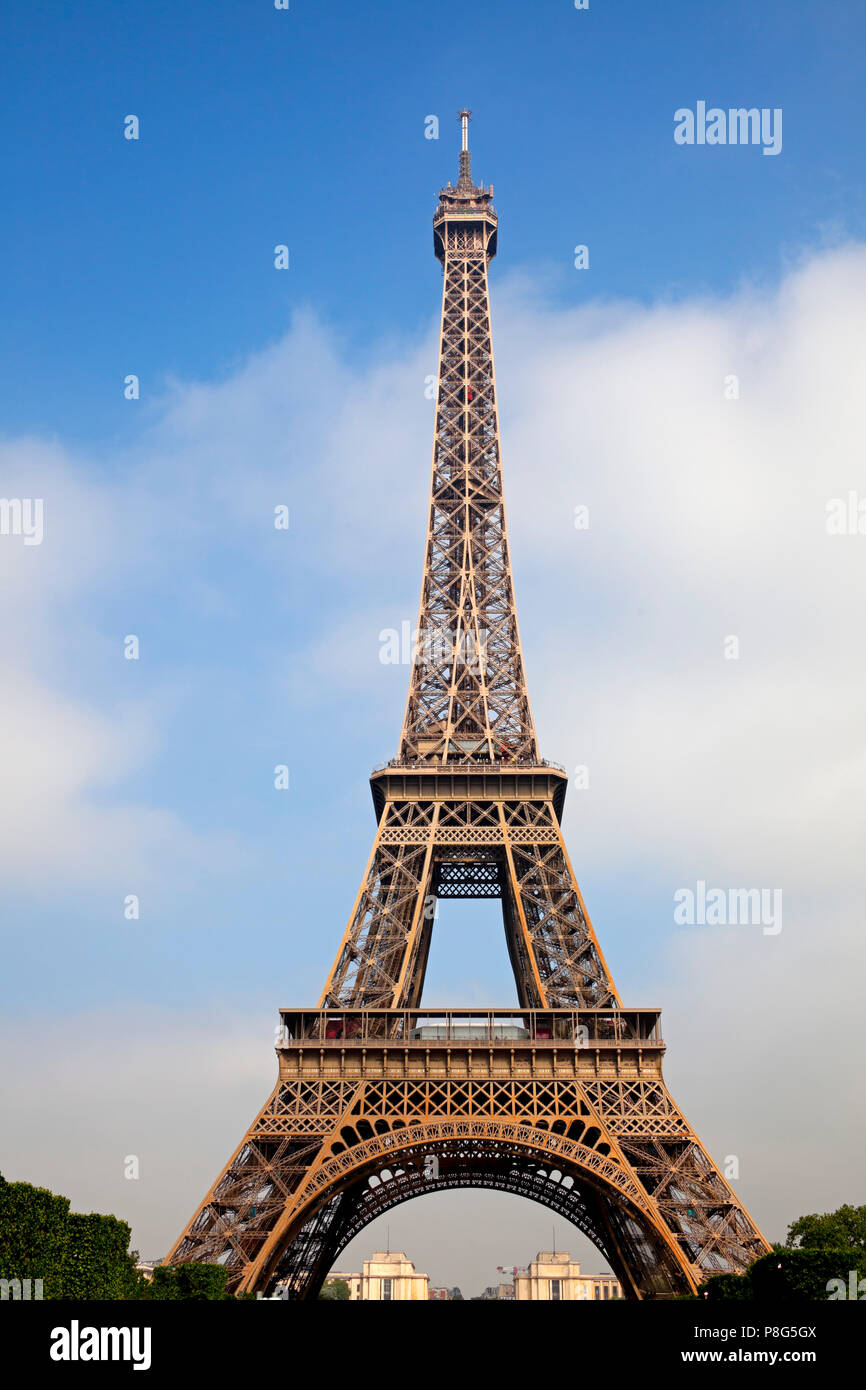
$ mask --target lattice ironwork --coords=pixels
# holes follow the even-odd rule
[[[626,1084],[540,1077],[534,1060],[525,1079],[456,1079],[446,1073],[480,1046],[474,1038],[416,1039],[435,1075],[416,1080],[391,1080],[375,1074],[384,1066],[367,1033],[354,1044],[341,1038],[340,1065],[358,1073],[358,1082],[283,1081],[172,1258],[213,1259],[227,1265],[234,1288],[269,1287],[286,1281],[293,1296],[312,1296],[315,1270],[295,1246],[322,1231],[325,1211],[330,1234],[320,1249],[330,1257],[386,1204],[455,1186],[487,1186],[537,1198],[561,1212],[599,1243],[624,1284],[637,1297],[661,1296],[692,1287],[711,1271],[742,1269],[765,1246],[745,1212],[710,1161],[664,1087],[659,1066],[646,1059],[653,1077]],[[308,1066],[323,1051],[316,1039],[296,1039],[282,1054],[288,1070],[291,1052],[308,1053],[298,1065]],[[520,1068],[507,1041],[491,1038],[481,1045],[492,1061]],[[617,1052],[662,1049],[659,1040],[619,1041]],[[629,1110],[640,1117],[641,1137],[628,1122]],[[562,1039],[552,1038],[545,1044],[551,1054],[562,1049]],[[593,1226],[587,1208],[602,1222]],[[393,1045],[379,1043],[383,1056]]]
[[[378,823],[370,860],[317,1011],[284,1011],[277,1087],[168,1257],[225,1263],[232,1290],[267,1290],[280,1283],[291,1298],[312,1298],[340,1249],[372,1219],[400,1201],[459,1186],[489,1187],[538,1200],[574,1222],[603,1252],[631,1298],[657,1298],[692,1289],[711,1271],[742,1271],[767,1244],[670,1096],[662,1077],[658,1011],[623,1009],[581,895],[559,827],[567,778],[538,754],[520,645],[505,516],[488,293],[488,266],[499,236],[491,189],[473,183],[466,135],[468,113],[464,113],[459,182],[440,191],[433,241],[444,275],[430,507],[418,631],[398,757],[375,771],[370,781]],[[418,1012],[438,899],[498,896],[521,1006],[478,1018],[453,1009],[435,1016]]]

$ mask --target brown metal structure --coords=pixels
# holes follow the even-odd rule
[[[459,181],[441,190],[433,223],[434,246],[444,277],[430,510],[419,620],[399,755],[370,777],[378,828],[361,888],[317,1010],[283,1009],[277,1087],[170,1253],[168,1261],[201,1260],[227,1265],[231,1290],[266,1291],[280,1283],[292,1298],[313,1298],[340,1251],[372,1218],[409,1197],[464,1186],[493,1188],[533,1198],[571,1220],[604,1254],[628,1295],[639,1300],[689,1292],[714,1271],[740,1271],[769,1247],[664,1086],[659,1010],[623,1008],[597,941],[560,832],[567,776],[538,753],[520,646],[504,508],[488,293],[488,268],[498,237],[491,189],[473,184],[467,138],[468,112],[463,112]],[[421,1010],[424,976],[438,899],[499,897],[520,1004],[512,1010]]]

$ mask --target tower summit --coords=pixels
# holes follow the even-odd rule
[[[442,218],[447,215],[451,217],[464,219],[464,230],[472,223],[488,222],[486,230],[479,228],[481,244],[486,247],[488,262],[496,253],[496,238],[497,218],[492,206],[493,188],[473,184],[471,170],[471,155],[468,142],[468,124],[472,114],[467,108],[458,113],[461,124],[461,148],[459,156],[459,173],[457,185],[453,187],[450,182],[440,190],[438,207],[434,216],[434,250],[440,261],[445,262],[446,243],[441,234],[444,225]]]
[[[487,276],[498,234],[491,189],[472,183],[467,111],[462,111],[458,185],[441,188],[433,222],[435,252],[444,272],[430,499],[418,626],[398,754],[370,776],[377,825],[371,854],[341,943],[317,1007],[281,1009],[276,1088],[167,1258],[223,1263],[232,1291],[287,1289],[292,1298],[311,1299],[342,1248],[371,1220],[409,1197],[457,1187],[489,1187],[533,1198],[573,1222],[603,1253],[629,1298],[663,1298],[694,1290],[709,1273],[742,1271],[769,1247],[670,1096],[663,1079],[659,1009],[623,1007],[602,954],[565,847],[560,825],[567,780],[563,769],[539,757],[518,630],[505,512]],[[450,898],[499,898],[519,1004],[498,1009],[423,1009],[422,991],[438,902]]]

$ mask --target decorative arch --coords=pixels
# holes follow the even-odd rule
[[[695,1280],[669,1233],[658,1225],[649,1199],[599,1134],[572,1138],[546,1127],[500,1118],[482,1119],[432,1119],[413,1123],[356,1121],[345,1126],[295,1198],[291,1217],[273,1237],[241,1287],[273,1290],[279,1283],[294,1299],[313,1299],[341,1250],[381,1213],[419,1196],[460,1188],[500,1190],[541,1203],[572,1223],[598,1248],[618,1277],[627,1298],[668,1297],[695,1289]],[[587,1137],[595,1140],[595,1148],[581,1141]]]

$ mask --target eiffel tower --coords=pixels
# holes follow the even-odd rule
[[[459,179],[441,190],[433,222],[434,249],[444,273],[431,495],[420,611],[399,755],[370,776],[377,826],[373,847],[342,943],[317,1007],[281,1009],[277,1086],[172,1249],[168,1262],[203,1261],[225,1265],[230,1289],[313,1299],[340,1252],[371,1220],[411,1197],[459,1188],[488,1188],[531,1198],[574,1223],[603,1254],[631,1299],[667,1298],[692,1291],[712,1273],[741,1271],[770,1248],[672,1098],[663,1079],[659,1009],[623,1007],[601,951],[559,829],[568,778],[561,767],[539,757],[520,645],[504,507],[488,291],[488,264],[496,252],[498,223],[490,188],[472,182],[467,111],[463,111]],[[422,989],[438,899],[499,897],[519,1004],[509,1009],[421,1008]]]

